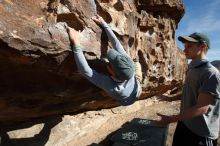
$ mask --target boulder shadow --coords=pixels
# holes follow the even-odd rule
[[[41,119],[32,120],[27,122],[18,123],[9,125],[0,125],[0,146],[44,146],[47,142],[49,138],[51,131],[52,128],[62,121],[62,116],[52,116],[54,117],[49,117]],[[24,138],[10,138],[10,135],[9,137],[8,132],[15,130],[23,129],[25,128],[29,128],[37,124],[44,124],[44,125],[41,131],[37,134],[32,137]]]

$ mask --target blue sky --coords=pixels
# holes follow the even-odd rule
[[[185,6],[185,13],[183,17],[178,25],[178,27],[176,31],[176,38],[180,35],[189,35],[193,33],[194,32],[201,32],[207,34],[211,42],[211,48],[208,52],[207,58],[211,61],[216,60],[220,60],[220,10],[219,12],[220,4],[220,0],[183,0],[183,2]],[[177,39],[177,45],[182,49],[184,48],[182,44]]]

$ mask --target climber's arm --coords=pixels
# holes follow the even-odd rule
[[[110,76],[107,76],[103,74],[101,74],[96,71],[92,69],[91,68],[88,64],[87,60],[86,60],[81,47],[80,42],[79,32],[69,27],[68,28],[68,33],[71,41],[73,45],[72,50],[73,48],[74,57],[77,67],[80,73],[90,81],[94,84],[100,88],[101,88],[106,91],[110,89],[113,81],[112,80]]]
[[[118,52],[124,55],[129,56],[124,49],[120,42],[117,38],[113,31],[112,30],[109,26],[104,20],[101,16],[97,15],[98,16],[94,16],[92,19],[97,23],[103,27],[108,37],[108,38],[110,41],[113,47],[113,49],[117,50]]]

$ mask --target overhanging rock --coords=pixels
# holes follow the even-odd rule
[[[90,110],[115,107],[119,105],[115,101],[105,95],[104,92],[93,85],[80,75],[77,71],[65,26],[67,25],[81,31],[82,44],[84,47],[84,53],[90,65],[100,72],[107,73],[106,69],[101,62],[102,58],[106,56],[106,52],[109,45],[106,35],[100,27],[91,20],[91,17],[97,14],[101,15],[110,25],[120,40],[126,50],[134,59],[134,54],[138,53],[143,71],[143,93],[140,99],[163,93],[168,90],[181,85],[184,78],[184,74],[186,69],[186,62],[183,54],[176,45],[175,40],[175,31],[180,20],[184,12],[183,4],[177,0],[170,2],[166,1],[154,0],[147,1],[141,0],[127,0],[125,1],[117,0],[36,0],[12,0],[8,1],[0,1],[0,89],[0,123],[21,121],[33,118],[56,114],[73,113],[78,113],[85,110]]]

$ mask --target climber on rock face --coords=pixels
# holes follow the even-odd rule
[[[111,29],[101,16],[96,15],[92,18],[96,23],[102,26],[106,33],[111,43],[112,43],[113,49],[110,49],[107,54],[107,58],[109,62],[107,68],[111,76],[109,76],[99,73],[90,67],[87,62],[83,53],[82,49],[83,49],[81,45],[80,40],[79,32],[69,27],[67,28],[71,43],[73,44],[72,48],[74,55],[75,61],[77,65],[79,72],[84,76],[91,82],[97,86],[102,89],[110,96],[114,99],[118,101],[121,105],[125,106],[133,104],[137,100],[141,94],[142,90],[140,83],[142,79],[141,65],[138,61],[133,62],[130,56],[126,52],[121,44]]]

